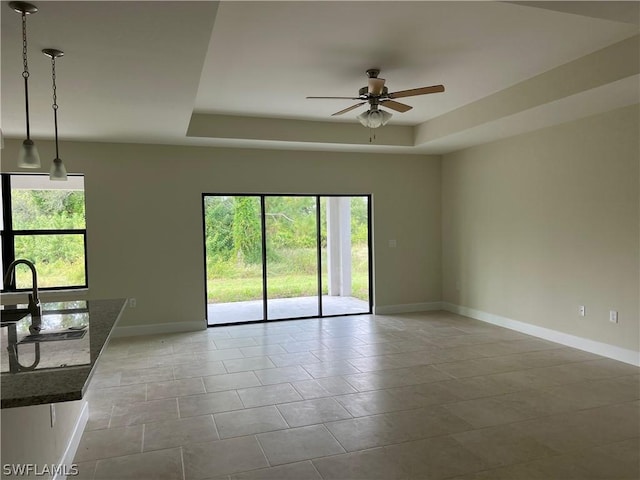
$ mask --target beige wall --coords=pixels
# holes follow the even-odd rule
[[[636,105],[596,116],[446,155],[442,159],[443,223],[443,301],[633,350],[639,350],[640,324],[639,246],[639,111]],[[619,325],[608,322],[609,309],[619,310]],[[586,305],[586,317],[578,317],[578,305]]]
[[[70,171],[85,173],[89,250],[90,298],[137,297],[138,308],[126,310],[121,326],[200,321],[205,318],[201,204],[201,193],[373,193],[375,302],[378,307],[443,301],[638,351],[639,326],[639,199],[638,106],[634,106],[439,157],[434,156],[331,153],[65,142],[60,147]],[[14,160],[18,142],[9,140],[3,152],[2,172],[16,171]],[[52,158],[51,142],[40,142],[42,158]],[[608,309],[619,310],[620,324],[608,323]],[[587,306],[587,317],[577,317],[578,304]],[[395,250],[388,247],[390,238],[398,241]]]
[[[61,152],[70,172],[85,173],[90,298],[136,297],[138,308],[125,310],[120,326],[178,322],[205,321],[202,221],[202,193],[373,193],[374,264],[375,268],[374,300],[376,307],[438,301],[441,295],[440,158],[427,156],[283,151],[65,142],[61,144]],[[7,141],[3,153],[2,172],[16,171],[17,141]],[[52,158],[51,142],[38,142],[41,158]],[[389,249],[388,239],[397,240],[397,248]]]

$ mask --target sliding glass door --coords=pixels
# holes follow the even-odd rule
[[[267,315],[268,319],[278,319],[319,316],[318,288],[319,284],[318,259],[318,222],[316,197],[304,196],[270,196],[265,198],[266,242],[266,271]]]
[[[263,303],[264,295],[262,213],[261,200],[259,196],[212,196],[203,197],[205,237],[206,282],[208,319],[224,319],[224,323],[251,322],[265,319]]]
[[[366,196],[273,195],[224,195],[204,194],[203,200],[204,236],[206,267],[207,315],[209,325],[216,325],[310,317],[342,315],[371,312],[370,198]]]
[[[332,196],[320,198],[321,206],[322,280],[322,306],[324,315],[337,315],[353,313],[369,313],[370,275],[369,207],[369,198],[365,196]]]

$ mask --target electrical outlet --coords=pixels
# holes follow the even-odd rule
[[[51,428],[55,427],[56,419],[55,404],[50,404],[50,410]]]
[[[579,306],[579,315],[583,317],[586,315],[586,307],[584,305],[580,305],[582,306]]]
[[[614,310],[610,310],[609,322],[617,324],[618,322],[618,312]]]
[[[136,298],[130,298],[129,301],[129,307],[132,308],[136,308],[137,304],[137,302]]]
[[[397,241],[395,239],[391,239],[390,241],[389,239],[389,248],[396,248],[397,246]]]

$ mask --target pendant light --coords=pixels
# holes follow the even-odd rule
[[[56,58],[62,57],[65,53],[60,50],[54,49],[45,49],[41,52],[51,58],[52,68],[52,78],[53,100],[52,108],[54,115],[55,145],[55,150],[56,154],[50,171],[50,180],[59,181],[67,181],[67,173],[64,165],[59,156],[58,137],[58,123],[57,114],[58,110],[57,99],[56,73],[55,66]]]
[[[20,150],[18,161],[18,166],[24,168],[38,168],[41,166],[38,152],[36,147],[30,136],[29,109],[28,84],[29,72],[28,68],[27,51],[26,16],[37,12],[38,10],[35,5],[25,2],[9,2],[9,7],[22,15],[22,49],[23,65],[24,69],[22,75],[24,80],[25,96],[26,128],[26,134],[27,138],[24,140]]]

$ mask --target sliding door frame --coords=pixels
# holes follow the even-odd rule
[[[202,193],[202,228],[204,263],[205,313],[207,327],[215,327],[266,323],[314,318],[324,318],[372,314],[373,308],[373,280],[372,275],[373,271],[372,234],[372,194],[316,194],[286,193],[282,194],[272,193]],[[263,320],[251,320],[236,322],[209,324],[208,320],[208,286],[206,257],[207,253],[206,242],[206,198],[215,196],[238,197],[258,197],[260,201],[261,231],[261,244],[263,295],[262,301],[263,307]],[[318,315],[284,318],[268,319],[268,283],[267,260],[266,216],[265,201],[266,197],[311,197],[315,199],[316,211],[316,241],[317,263],[317,283]],[[358,197],[367,197],[367,245],[368,279],[368,308],[367,312],[348,313],[324,315],[323,311],[322,298],[323,275],[321,221],[321,199],[331,197],[349,198]]]

